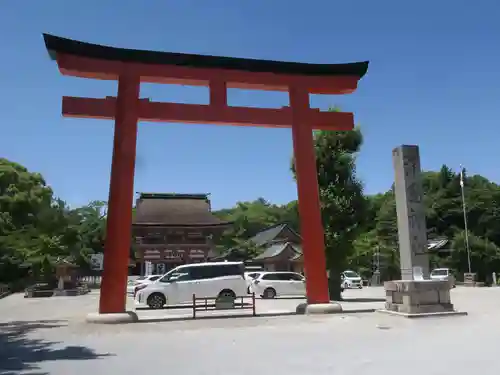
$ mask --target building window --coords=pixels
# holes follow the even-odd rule
[[[183,236],[179,234],[169,234],[166,239],[166,243],[169,244],[182,244],[186,242]]]
[[[165,237],[161,235],[157,234],[151,234],[147,236],[142,238],[142,244],[164,244],[165,242]]]
[[[206,244],[206,240],[203,236],[202,238],[188,238],[186,242],[190,244]]]

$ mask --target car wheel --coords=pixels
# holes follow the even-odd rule
[[[147,301],[147,305],[152,309],[162,309],[163,307],[166,303],[166,298],[163,294],[159,293],[153,293],[148,297]]]
[[[271,288],[266,288],[264,291],[263,295],[262,297],[266,299],[271,299],[275,298],[277,293],[276,293],[275,289]]]
[[[221,291],[218,296],[217,299],[223,299],[225,300],[230,299],[234,301],[236,299],[236,295],[235,292],[229,289],[225,289]]]

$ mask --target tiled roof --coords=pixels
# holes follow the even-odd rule
[[[272,258],[280,255],[283,251],[289,247],[291,247],[295,254],[290,258],[292,260],[298,256],[302,255],[302,251],[301,247],[296,245],[289,242],[277,242],[272,244],[265,249],[263,253],[254,258],[254,260],[262,260]]]
[[[428,250],[438,250],[442,248],[448,244],[449,242],[450,241],[446,238],[436,238],[438,239],[433,239],[428,241],[428,245],[427,246]]]
[[[134,222],[135,225],[153,225],[204,226],[229,225],[230,223],[222,221],[211,213],[210,202],[207,194],[173,194],[143,193],[137,201]]]
[[[284,229],[288,227],[291,231],[295,233],[286,223],[280,223],[267,228],[249,239],[247,241],[252,243],[259,247],[265,247],[267,244],[267,247],[264,252],[254,259],[265,259],[273,256],[268,255],[273,253],[274,251],[278,251],[278,255],[286,246],[280,249],[280,246],[287,244],[286,240],[276,240],[276,238]],[[223,259],[240,251],[238,248],[231,248],[213,259]],[[290,243],[291,246],[297,251],[302,251],[300,246]],[[299,234],[296,236],[300,238]]]
[[[78,267],[75,263],[71,257],[66,258],[58,257],[57,257],[54,262],[55,265],[64,265],[74,267]]]
[[[288,243],[284,242],[286,243],[277,243],[267,247],[264,251],[264,252],[255,257],[254,260],[260,260],[274,257],[278,255],[282,252],[284,251],[288,244]]]
[[[301,259],[303,255],[302,247],[294,244],[292,246],[296,253],[293,257],[290,258],[291,261],[295,261]]]
[[[285,223],[280,223],[282,224],[277,224],[266,229],[258,233],[253,237],[248,240],[251,241],[258,246],[262,246],[271,242],[275,240],[278,235],[286,228],[288,227],[288,229],[295,233],[289,226],[289,225]],[[300,236],[297,232],[297,237],[301,238]]]

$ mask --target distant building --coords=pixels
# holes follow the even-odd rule
[[[441,256],[446,256],[450,254],[453,250],[450,247],[450,242],[447,238],[443,237],[438,237],[440,238],[429,239],[427,248],[429,253],[436,253]]]
[[[303,254],[300,235],[295,231],[286,223],[282,223],[267,228],[248,240],[263,251],[253,259],[246,259],[246,255],[240,249],[236,248],[231,249],[218,256],[211,258],[214,261],[245,261],[247,265],[256,266],[261,266],[263,270],[272,271],[290,271],[303,273]],[[441,259],[448,257],[453,250],[449,248],[450,242],[447,238],[440,237],[428,240],[428,252],[435,254]]]
[[[208,194],[175,194],[153,193],[141,193],[136,202],[136,209],[133,221],[133,235],[135,240],[136,258],[144,271],[144,264],[147,260],[153,263],[153,273],[163,273],[181,264],[206,261],[214,250],[213,238],[219,235],[232,224],[221,220],[211,213],[211,206]]]
[[[303,259],[300,235],[295,231],[286,223],[282,223],[267,228],[248,240],[262,251],[258,256],[252,259],[245,259],[245,255],[239,249],[235,248],[231,249],[217,257],[211,259],[215,261],[225,260],[230,261],[245,261],[250,265],[254,266],[259,265],[265,270],[270,271],[284,271],[303,272]]]

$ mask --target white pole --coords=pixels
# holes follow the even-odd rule
[[[464,190],[464,180],[463,171],[464,169],[462,165],[460,165],[460,184],[461,190],[462,204],[464,220],[465,236],[466,247],[468,263],[468,272],[471,273],[471,262],[470,251],[468,233],[467,217],[466,210],[466,206]]]

